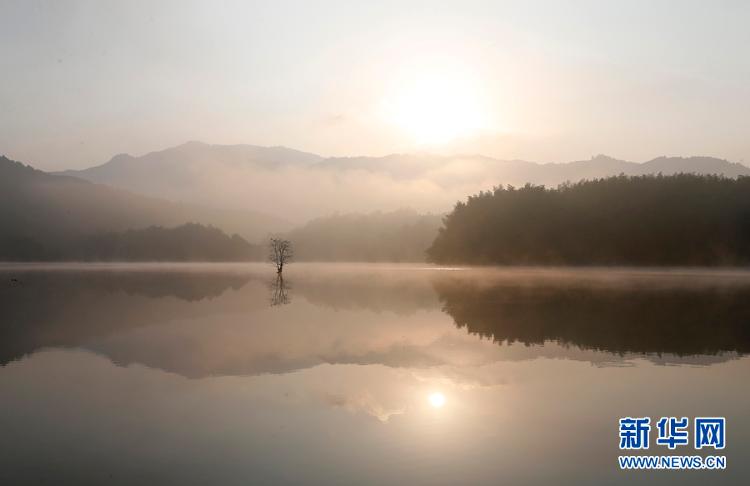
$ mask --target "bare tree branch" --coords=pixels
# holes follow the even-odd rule
[[[293,250],[291,241],[277,238],[271,238],[269,242],[269,260],[276,265],[278,275],[282,273],[284,265],[293,260]]]

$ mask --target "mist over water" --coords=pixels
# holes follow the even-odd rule
[[[727,417],[736,444],[750,437],[745,412],[750,396],[744,387],[731,386],[750,370],[750,338],[746,324],[750,309],[750,273],[737,270],[567,268],[441,268],[423,265],[301,264],[290,266],[281,282],[269,266],[254,264],[105,264],[97,265],[6,265],[0,268],[3,339],[0,349],[0,416],[7,425],[0,447],[0,480],[12,484],[47,478],[61,484],[146,481],[179,484],[271,482],[376,483],[392,482],[483,483],[498,480],[628,483],[630,476],[616,472],[618,417],[666,411],[690,417],[707,411]],[[728,449],[727,484],[747,473],[739,448]],[[656,483],[701,484],[707,476],[693,471],[656,477]],[[543,466],[533,461],[530,451],[546,456]]]

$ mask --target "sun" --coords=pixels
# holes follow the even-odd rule
[[[438,392],[434,392],[428,396],[428,400],[431,406],[435,408],[441,408],[445,405],[446,399],[442,393]]]
[[[485,126],[485,118],[477,84],[470,76],[460,71],[441,69],[404,77],[393,83],[390,94],[384,99],[383,106],[386,120],[406,133],[419,145],[438,145],[447,143],[459,138],[477,134]]]

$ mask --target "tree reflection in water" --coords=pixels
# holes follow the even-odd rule
[[[281,273],[278,273],[275,279],[271,282],[270,286],[271,292],[270,303],[271,307],[289,304],[291,300],[289,293],[290,286],[284,279]]]
[[[750,353],[750,285],[717,285],[712,282],[670,285],[656,278],[650,282],[621,282],[615,285],[599,283],[539,281],[533,284],[508,281],[453,279],[436,282],[435,288],[442,303],[442,310],[453,318],[458,327],[499,343],[543,344],[548,341],[585,349],[615,353],[670,353],[678,356],[715,355],[725,352]]]

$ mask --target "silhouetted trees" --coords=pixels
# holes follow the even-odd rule
[[[499,264],[697,265],[750,264],[750,177],[730,178],[681,174],[672,176],[623,176],[564,184],[554,189],[530,185],[521,188],[501,187],[469,197],[467,202],[459,202],[448,216],[428,252],[429,260],[440,263]]]
[[[87,237],[78,245],[73,253],[79,255],[77,259],[86,260],[144,261],[242,261],[258,259],[258,249],[237,235],[230,236],[215,227],[191,223],[172,228],[152,227],[140,230],[130,230],[120,233],[111,233]]]
[[[117,232],[100,233],[89,236],[80,236],[64,241],[47,239],[44,244],[32,239],[0,239],[0,261],[5,260],[28,261],[32,260],[41,261],[65,260],[70,261],[249,261],[262,259],[262,248],[249,243],[237,235],[230,236],[216,228],[193,223],[190,223],[172,228],[154,227]]]
[[[269,242],[269,251],[268,260],[275,264],[278,274],[282,273],[284,265],[291,261],[293,258],[293,250],[291,242],[288,240],[277,238],[271,238]]]

